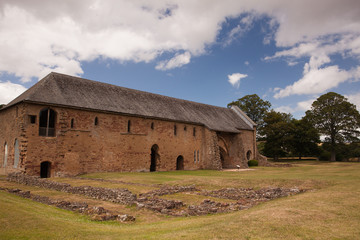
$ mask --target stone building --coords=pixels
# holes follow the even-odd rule
[[[160,171],[233,168],[238,165],[246,169],[248,159],[257,159],[265,165],[266,159],[258,154],[255,137],[256,125],[237,107],[227,108],[217,107],[126,88],[57,73],[51,73],[0,110],[0,175],[16,171],[20,171],[30,175],[45,177],[74,175],[93,172],[128,171]]]

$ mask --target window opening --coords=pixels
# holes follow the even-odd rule
[[[131,122],[132,121],[128,120],[127,128],[127,132],[130,133],[131,131]]]
[[[71,122],[71,128],[74,128],[74,119],[72,117]]]
[[[194,126],[193,131],[193,135],[195,138],[196,134],[196,128]]]
[[[152,121],[151,125],[151,129],[154,130],[154,123]]]
[[[29,115],[29,121],[31,124],[35,124],[36,122],[36,116],[34,115]]]
[[[194,152],[194,163],[196,163],[196,149]]]
[[[18,139],[15,139],[14,148],[14,168],[17,168],[18,166],[20,154],[19,149],[19,143]]]
[[[178,126],[174,125],[174,134],[176,137],[177,133],[177,127]]]
[[[7,143],[5,143],[4,148],[4,158],[3,167],[6,167],[7,165],[8,151],[8,147]]]
[[[199,150],[197,150],[197,161],[198,163],[200,158],[199,157]]]
[[[94,125],[97,126],[98,124],[98,117],[95,117],[94,121]]]
[[[51,137],[55,136],[55,129],[56,113],[54,110],[50,109],[44,109],[40,112],[39,121],[39,135],[42,136],[51,136]]]
[[[184,127],[184,131],[187,131],[187,127],[185,125]]]

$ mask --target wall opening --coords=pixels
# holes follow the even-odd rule
[[[6,167],[7,165],[8,151],[8,146],[6,142],[5,141],[4,150],[4,156],[3,167]]]
[[[95,117],[94,121],[94,125],[97,126],[98,124],[98,117]]]
[[[132,121],[128,120],[127,128],[127,132],[130,133],[131,131],[131,122]]]
[[[251,156],[251,151],[250,150],[248,151],[247,152],[246,154],[247,160],[250,160]]]
[[[15,139],[14,148],[14,168],[17,168],[18,166],[20,154],[19,147],[19,143],[18,139]]]
[[[74,118],[71,119],[71,125],[70,123],[72,129],[73,127],[74,129]]]
[[[182,155],[180,155],[177,157],[176,164],[176,170],[184,170],[184,159]]]
[[[56,117],[56,113],[54,110],[50,109],[47,108],[40,111],[39,122],[39,136],[49,136],[51,137],[55,136],[55,127]]]
[[[220,157],[222,168],[226,168],[231,167],[231,163],[229,162],[230,160],[227,152],[221,147],[219,147],[220,151]]]
[[[150,172],[152,172],[156,171],[157,165],[160,158],[159,152],[158,154],[159,149],[158,145],[154,144],[151,149],[151,159],[150,168]]]
[[[40,177],[43,178],[49,178],[51,174],[50,175],[51,171],[51,163],[47,161],[43,162],[42,162],[40,166]]]
[[[174,125],[174,134],[176,137],[177,133],[177,127],[178,126]]]
[[[152,121],[151,125],[151,129],[154,130],[154,123]]]

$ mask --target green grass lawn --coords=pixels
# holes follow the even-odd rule
[[[135,223],[101,222],[92,221],[86,216],[59,209],[24,199],[0,190],[0,239],[360,239],[360,163],[327,163],[313,162],[299,162],[291,168],[271,168],[259,167],[254,171],[236,172],[214,171],[191,171],[140,173],[106,173],[90,174],[83,176],[84,180],[79,180],[79,185],[95,182],[94,186],[114,187],[113,183],[90,181],[85,178],[100,178],[123,181],[150,184],[174,184],[187,185],[194,184],[200,188],[209,190],[230,187],[249,187],[258,188],[270,186],[277,187],[296,187],[310,189],[304,193],[263,203],[246,210],[224,214],[210,215],[198,217],[166,217],[147,211],[142,218],[141,212]],[[176,194],[165,198],[183,198],[184,202],[197,202],[198,196],[192,197],[188,194]],[[54,180],[75,184],[77,180],[63,178]],[[28,187],[30,191],[43,191],[42,194],[49,194],[44,190]],[[143,192],[142,187],[135,186],[134,191]],[[10,184],[0,180],[0,187]],[[153,219],[149,220],[152,213]],[[131,190],[131,185],[127,186]]]

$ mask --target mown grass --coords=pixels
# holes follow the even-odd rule
[[[102,178],[132,182],[152,184],[178,184],[185,185],[192,184],[207,189],[215,189],[227,187],[250,187],[259,188],[267,186],[304,187],[312,190],[291,197],[283,198],[267,202],[246,210],[225,214],[212,215],[197,217],[184,217],[180,218],[164,217],[152,222],[139,220],[131,224],[123,224],[115,222],[98,222],[90,221],[88,217],[31,201],[0,191],[0,239],[360,239],[360,163],[335,163],[301,162],[290,168],[269,168],[257,167],[256,171],[236,172],[200,171],[161,172],[157,173],[130,173],[90,174],[82,177],[87,178]]]

